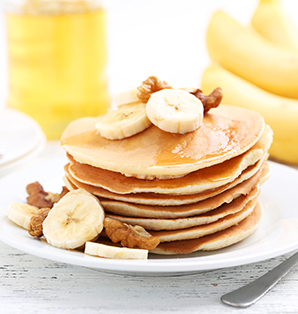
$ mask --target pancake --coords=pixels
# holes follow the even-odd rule
[[[218,188],[206,191],[199,193],[187,195],[170,195],[151,193],[142,193],[120,194],[114,193],[99,187],[95,187],[90,185],[85,184],[76,180],[72,177],[68,171],[68,165],[65,166],[65,172],[66,176],[64,179],[65,183],[68,188],[82,188],[94,195],[100,198],[116,200],[132,203],[148,205],[171,206],[176,206],[186,204],[191,204],[212,197],[221,193],[237,185],[253,176],[262,166],[262,161],[258,161],[254,166],[250,166],[241,173],[241,175],[232,182]]]
[[[99,118],[83,118],[71,122],[63,133],[61,139],[61,145],[77,161],[96,167],[140,178],[158,178],[182,176],[197,170],[221,163],[244,153],[257,143],[264,129],[265,124],[263,118],[259,113],[241,108],[225,105],[221,105],[204,115],[203,124],[197,130],[184,134],[177,134],[165,132],[153,125],[142,132],[130,137],[119,140],[109,140],[102,137],[97,133],[95,125]]]
[[[226,203],[219,207],[204,214],[182,218],[175,219],[153,218],[144,218],[129,216],[123,216],[112,214],[106,211],[106,217],[109,217],[131,225],[138,225],[148,230],[152,230],[156,231],[161,230],[173,230],[190,228],[196,226],[210,224],[222,218],[236,213],[242,210],[247,203],[258,196],[259,192],[259,186],[255,186],[253,190],[247,195],[240,196],[231,202],[230,203]]]
[[[213,197],[191,204],[176,206],[167,206],[132,204],[132,203],[102,199],[101,200],[101,204],[106,211],[113,214],[131,217],[156,218],[164,218],[169,219],[189,217],[206,213],[226,203],[229,203],[240,196],[249,194],[255,187],[263,181],[263,178],[267,176],[268,171],[268,167],[266,164],[258,173],[240,184]]]
[[[104,209],[107,217],[135,226],[142,226],[153,236],[159,237],[161,243],[152,252],[158,254],[185,254],[200,250],[215,250],[240,241],[245,238],[257,228],[262,216],[262,210],[258,200],[261,184],[270,176],[270,169],[267,162],[269,149],[272,142],[273,134],[271,128],[265,124],[263,117],[256,112],[233,106],[222,105],[204,113],[203,124],[195,130],[184,134],[166,132],[153,125],[138,133],[118,140],[116,135],[112,141],[103,137],[96,131],[96,124],[101,118],[82,118],[70,123],[61,136],[61,145],[66,150],[69,163],[64,166],[64,182],[70,190],[81,188],[97,197]],[[103,241],[101,237],[110,232],[104,230],[98,242]]]
[[[221,231],[195,239],[166,242],[161,243],[154,249],[150,251],[150,254],[167,255],[190,254],[199,251],[215,251],[230,246],[243,240],[251,235],[258,227],[263,217],[263,212],[261,204],[257,202],[252,213],[237,224]],[[97,240],[96,242],[112,246],[121,246],[120,244],[114,243],[105,236],[104,232]]]
[[[244,207],[241,211],[234,213],[220,219],[212,223],[197,226],[189,228],[172,230],[163,230],[161,231],[147,230],[151,235],[160,237],[160,242],[166,242],[182,240],[190,239],[194,239],[223,230],[237,224],[253,212],[253,210],[257,202],[257,196],[255,198],[249,201]]]
[[[162,243],[158,245],[159,246],[150,252],[152,253],[165,255],[184,254],[189,254],[193,252],[200,251],[212,251],[227,247],[239,242],[243,240],[252,234],[256,230],[260,223],[262,219],[263,215],[261,204],[257,202],[256,206],[251,214],[237,224],[231,227],[221,231],[216,232],[212,234],[195,239],[167,242]]]
[[[195,171],[180,178],[160,180],[143,180],[132,177],[127,177],[119,173],[95,167],[75,161],[71,155],[67,155],[71,162],[68,168],[69,175],[76,180],[86,184],[102,188],[118,194],[125,194],[146,192],[175,195],[176,194],[192,194],[217,188],[235,180],[246,168],[254,164],[259,160],[264,158],[271,144],[273,135],[270,128],[267,125],[258,142],[246,152],[238,156],[216,165]]]

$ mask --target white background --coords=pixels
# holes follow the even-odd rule
[[[150,75],[155,75],[162,79],[167,80],[172,86],[199,86],[202,72],[209,65],[209,60],[205,45],[205,32],[212,12],[218,9],[223,9],[244,24],[248,24],[259,0],[247,0],[243,1],[229,0],[153,0],[149,1],[141,0],[107,0],[108,18],[109,58],[108,70],[110,81],[110,90],[112,94],[125,89],[137,86]],[[7,77],[7,65],[5,41],[5,29],[3,0],[0,1],[0,106],[4,106],[8,88]],[[298,23],[298,1],[292,0],[282,0],[284,6],[292,18]]]

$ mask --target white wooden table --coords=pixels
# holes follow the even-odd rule
[[[220,296],[255,279],[285,259],[288,255],[275,258],[264,262],[191,275],[166,277],[141,277],[111,274],[42,259],[22,252],[12,248],[0,242],[0,313],[9,313],[82,313],[86,314],[99,313],[214,313],[233,313],[237,311],[244,313],[298,313],[298,268],[294,269],[258,302],[249,308],[243,309],[232,308],[220,302]]]
[[[99,313],[219,313],[232,313],[236,312],[247,313],[298,313],[298,267],[295,268],[258,302],[249,308],[243,309],[232,308],[221,303],[220,297],[224,294],[254,280],[283,261],[293,253],[291,253],[262,262],[190,275],[165,277],[142,277],[127,275],[112,274],[43,259],[17,250],[5,244],[0,241],[0,313],[26,314],[37,313],[82,313],[86,314]],[[49,157],[60,157],[64,155],[64,151],[60,148],[58,142],[50,142],[38,159]]]

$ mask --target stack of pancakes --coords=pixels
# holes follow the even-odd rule
[[[61,145],[67,152],[69,162],[65,167],[65,183],[69,189],[83,188],[99,198],[107,216],[129,224],[142,226],[151,234],[160,237],[161,244],[151,252],[158,254],[185,254],[200,250],[215,250],[240,241],[250,235],[258,226],[262,217],[262,208],[258,200],[260,185],[269,177],[268,150],[272,141],[272,131],[265,123],[261,115],[255,112],[232,106],[221,105],[205,114],[202,126],[195,131],[184,134],[174,134],[163,131],[153,125],[136,135],[120,140],[108,140],[99,135],[95,127],[98,118],[84,118],[74,121],[67,127],[62,136]]]

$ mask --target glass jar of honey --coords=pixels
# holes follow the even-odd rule
[[[97,116],[106,112],[109,104],[106,67],[107,61],[106,22],[106,11],[101,0],[6,0],[6,23],[7,35],[9,83],[8,106],[23,111],[38,121],[49,139],[58,139],[68,123],[73,120],[83,116]]]

